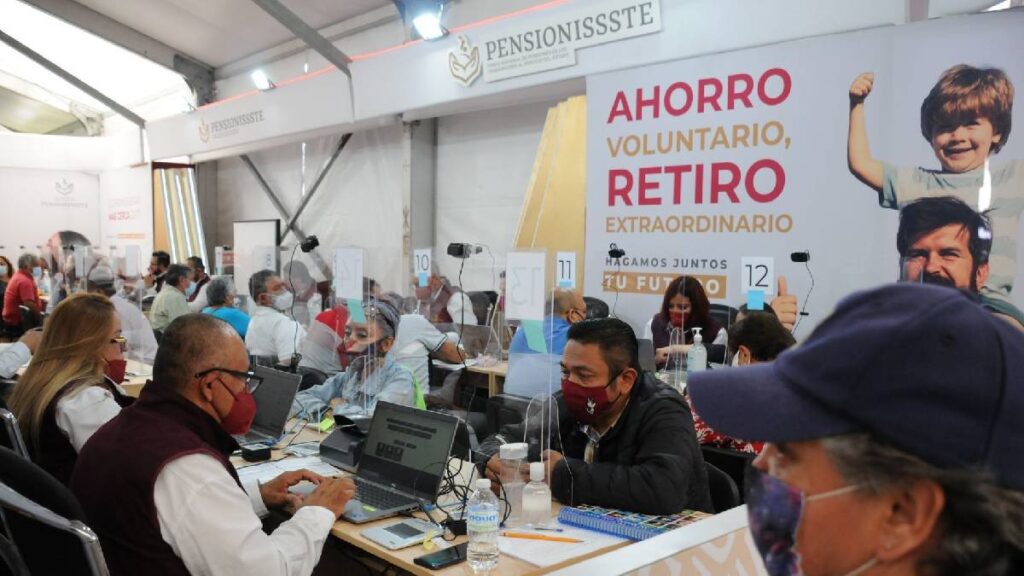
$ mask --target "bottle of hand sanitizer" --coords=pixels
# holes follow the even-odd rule
[[[544,462],[532,462],[530,466],[530,482],[524,487],[522,495],[522,509],[524,524],[530,527],[546,526],[551,517],[552,497],[549,487],[544,481]]]
[[[687,373],[691,374],[695,372],[706,370],[707,364],[707,351],[702,342],[701,328],[695,327],[692,329],[694,333],[692,346],[687,356]]]

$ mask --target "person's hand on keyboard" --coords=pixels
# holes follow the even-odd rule
[[[331,511],[337,519],[344,512],[346,504],[352,499],[356,492],[355,482],[348,478],[330,478],[324,477],[314,491],[306,497],[301,506],[321,506]]]
[[[285,472],[268,482],[260,485],[259,489],[264,502],[268,509],[283,508],[286,504],[298,508],[303,502],[301,495],[289,492],[290,487],[304,481],[308,481],[320,485],[326,478],[304,468],[296,471]]]

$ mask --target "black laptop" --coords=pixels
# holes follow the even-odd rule
[[[253,394],[257,409],[250,431],[244,435],[234,436],[238,444],[259,443],[274,444],[283,435],[292,403],[298,391],[301,375],[277,370],[263,366],[255,366],[253,370],[257,376],[262,377],[262,382]]]

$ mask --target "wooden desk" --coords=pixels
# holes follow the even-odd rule
[[[442,576],[469,575],[473,574],[467,561],[439,571],[427,569],[414,563],[414,559],[429,552],[419,545],[396,551],[389,550],[365,538],[361,534],[364,530],[378,525],[385,526],[397,522],[400,518],[392,517],[373,522],[358,525],[342,520],[337,521],[331,531],[331,535],[379,559],[382,563],[394,566],[405,572],[420,576]],[[541,568],[519,559],[503,555],[499,556],[499,564],[494,574],[509,575],[544,574],[609,552],[630,544],[627,542],[608,547],[547,568]],[[321,441],[326,435],[303,425],[294,435],[294,443]],[[270,461],[278,460],[289,457],[280,449],[273,449]],[[230,461],[237,467],[247,465],[239,456],[233,456]],[[467,536],[459,536],[452,544],[460,544],[468,540]],[[556,501],[553,505],[553,513],[557,514],[560,505]],[[281,441],[281,446],[288,444],[292,437],[287,437]],[[417,512],[415,516],[426,519],[422,513]],[[433,513],[436,520],[440,513]],[[343,472],[342,476],[349,475]]]
[[[147,381],[152,378],[152,366],[143,363],[138,361],[127,359],[126,377],[121,386],[129,396],[138,397]]]
[[[508,361],[503,361],[492,365],[486,366],[475,365],[468,368],[468,372],[485,375],[487,376],[487,387],[489,396],[493,397],[502,393],[504,381],[507,375],[508,369]]]

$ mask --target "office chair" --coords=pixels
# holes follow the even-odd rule
[[[586,319],[594,319],[607,318],[609,315],[609,307],[607,303],[600,299],[593,297],[585,296],[584,301],[586,304]]]
[[[14,414],[4,407],[0,407],[0,421],[2,421],[2,425],[0,425],[0,445],[13,451],[27,460],[31,460],[31,458]]]
[[[3,511],[5,538],[15,546],[24,567],[32,574],[60,574],[64,576],[106,576],[108,572],[98,538],[94,532],[84,524],[84,514],[78,502],[66,487],[39,467],[9,449],[0,447],[0,507]],[[22,574],[16,562],[8,565],[14,574]],[[8,554],[11,546],[6,546]]]
[[[737,309],[727,305],[711,303],[709,311],[710,315],[724,328],[728,328],[735,322],[738,311]],[[714,339],[714,336],[703,335],[707,339]]]
[[[707,471],[708,483],[713,507],[716,514],[723,512],[741,505],[742,503],[738,487],[731,477],[713,465],[705,462],[705,466]]]
[[[707,446],[701,446],[702,455],[705,462],[712,465],[730,477],[739,489],[742,498],[746,470],[756,456],[755,454],[726,449]]]
[[[487,399],[486,410],[487,435],[498,433],[504,426],[524,422],[530,402],[530,398],[508,394],[500,394]]]

